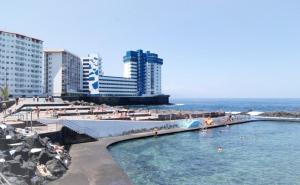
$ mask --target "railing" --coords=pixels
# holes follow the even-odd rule
[[[96,133],[93,129],[92,129],[85,127],[83,127],[79,125],[75,122],[70,120],[68,120],[62,119],[64,120],[60,120],[62,124],[62,125],[66,126],[79,134],[85,134],[95,139],[99,138],[98,137],[97,131]]]
[[[3,185],[11,185],[11,183],[6,179],[4,175],[0,172],[0,184]]]
[[[2,117],[6,118],[10,118],[13,119],[20,120],[24,121],[25,119],[25,115],[20,113],[12,114],[14,113],[10,114],[7,113],[7,114]]]

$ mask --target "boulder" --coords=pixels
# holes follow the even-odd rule
[[[0,150],[4,151],[2,150],[6,150],[10,147],[8,147],[8,143],[6,139],[4,138],[0,138]]]
[[[39,141],[41,145],[45,147],[50,140],[48,137],[44,137],[44,138],[39,137]]]
[[[41,185],[45,184],[45,178],[40,176],[34,176],[30,179],[30,183],[33,185]]]
[[[11,178],[10,176],[5,178],[13,185],[28,185],[28,184],[25,179],[24,179],[21,177],[12,176]]]
[[[5,162],[0,162],[0,172],[4,172],[7,171],[8,172],[9,171],[9,167],[7,163]]]
[[[24,171],[25,169],[26,174],[28,177],[32,177],[35,173],[36,168],[36,164],[33,162],[29,161],[27,162],[23,162],[23,163],[21,167]]]
[[[29,158],[29,154],[30,150],[28,148],[24,148],[21,152],[22,159],[23,161],[27,161]]]
[[[53,159],[49,161],[46,164],[47,169],[55,176],[58,177],[60,177],[65,173],[66,169],[64,165],[57,159]]]
[[[26,145],[30,148],[38,148],[42,147],[42,146],[39,140],[39,136],[38,135],[34,135],[30,137],[27,137],[24,139],[26,143]]]
[[[7,173],[18,175],[25,175],[25,173],[24,169],[21,168],[21,165],[19,161],[15,160],[11,160],[6,162],[9,167],[9,172]]]
[[[14,158],[14,160],[19,162],[20,164],[22,161],[22,156],[20,155],[16,155]]]
[[[46,164],[47,162],[48,161],[54,158],[55,155],[51,154],[47,151],[42,151],[39,155],[38,160],[39,158],[39,163],[42,164]]]

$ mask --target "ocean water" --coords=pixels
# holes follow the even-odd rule
[[[250,123],[221,128],[211,129],[206,132],[196,131],[129,141],[114,145],[109,149],[114,158],[128,175],[135,185],[251,185],[256,184],[263,185],[278,184],[295,185],[300,184],[300,142],[299,138],[300,128],[300,124],[295,122],[254,122]],[[219,147],[223,148],[223,152],[218,152]]]
[[[164,109],[169,110],[167,109],[179,110],[202,111],[223,111],[230,112],[257,111],[261,112],[280,111],[300,111],[300,99],[170,99],[170,101],[174,105],[151,106],[142,106],[143,108],[154,109]],[[139,108],[140,106],[136,106]]]

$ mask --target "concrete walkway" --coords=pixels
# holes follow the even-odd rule
[[[114,160],[110,154],[106,147],[110,140],[103,139],[103,140],[95,142],[74,145],[71,147],[70,154],[72,158],[72,162],[69,169],[65,175],[61,178],[53,182],[49,185],[133,185],[128,177],[122,170]]]

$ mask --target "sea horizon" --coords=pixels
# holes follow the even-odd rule
[[[146,106],[136,106],[139,107],[143,107],[149,109],[177,110],[182,111],[214,111],[237,112],[248,112],[252,111],[263,112],[300,112],[300,98],[170,98],[170,105]]]

